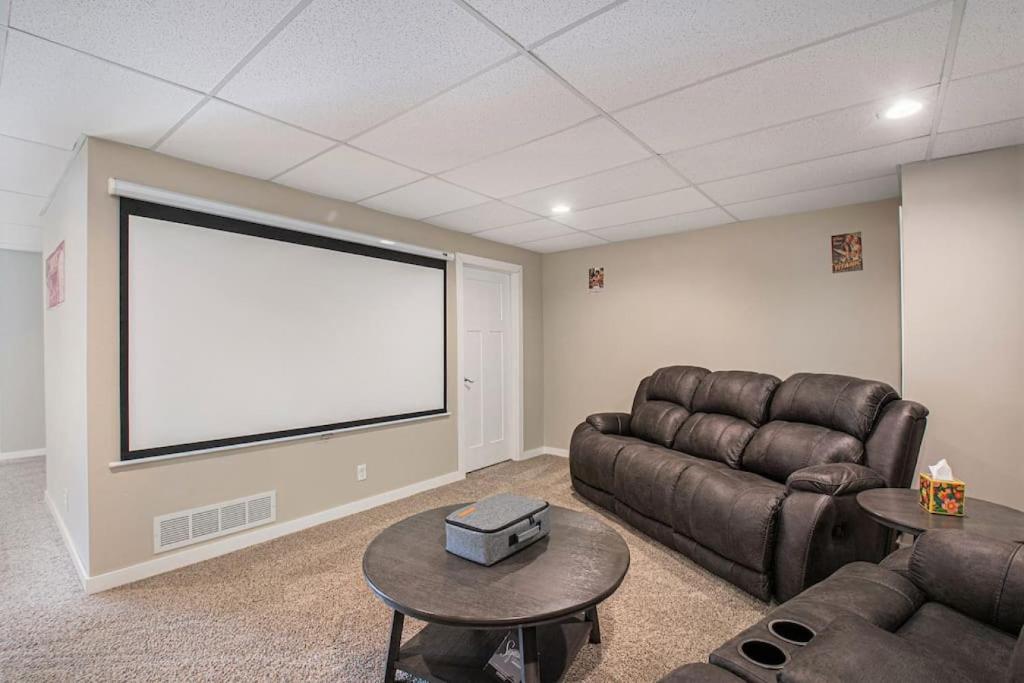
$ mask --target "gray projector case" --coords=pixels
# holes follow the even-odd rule
[[[504,493],[492,496],[461,508],[448,515],[445,522],[447,551],[482,565],[490,566],[548,535],[550,527],[548,502],[538,499]]]

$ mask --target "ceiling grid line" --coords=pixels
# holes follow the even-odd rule
[[[235,75],[265,47],[314,0],[299,0],[299,2],[274,25],[266,35],[238,61],[212,89],[174,125],[152,145],[151,149],[156,149],[178,130],[213,98]]]
[[[503,30],[480,13],[464,0],[452,0],[493,31],[514,46],[563,85],[568,90],[590,106],[602,117],[642,147],[648,154],[661,160],[662,164],[671,172],[693,187],[710,202],[734,219],[737,218],[692,182],[681,172],[669,163],[649,145],[630,130],[609,113],[581,92],[553,68],[532,52],[527,49]]]
[[[657,100],[760,65],[787,56],[863,31],[867,30],[923,12],[945,4],[949,4],[950,0],[935,0],[935,1],[915,7],[898,14],[850,29],[783,51],[711,75],[620,107],[610,113],[617,114],[628,109],[644,105]]]
[[[939,128],[944,105],[953,71],[956,52],[958,45],[960,33],[966,8],[966,0],[955,0],[954,9],[943,61],[939,87],[934,110],[928,145],[925,154],[925,160],[931,160]]]

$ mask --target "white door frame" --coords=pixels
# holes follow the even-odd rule
[[[510,274],[510,318],[511,335],[515,345],[512,356],[513,367],[512,372],[513,381],[510,388],[512,459],[520,461],[523,457],[524,423],[523,397],[524,393],[523,366],[524,343],[523,326],[522,266],[462,253],[455,253],[456,293],[457,382],[458,464],[459,474],[466,475],[466,457],[464,443],[464,393],[461,389],[464,372],[464,351],[462,340],[464,317],[464,269],[467,265],[488,270]]]

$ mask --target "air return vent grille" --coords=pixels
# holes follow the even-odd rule
[[[159,553],[272,522],[276,519],[276,492],[272,491],[218,504],[172,513],[154,518],[154,552]]]

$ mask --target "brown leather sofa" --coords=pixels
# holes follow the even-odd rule
[[[980,683],[1024,683],[1024,545],[948,530],[923,533],[914,546],[897,552],[878,565],[854,562],[771,612],[767,617],[723,644],[709,656],[710,664],[690,664],[671,673],[661,683],[724,683],[781,681],[785,683],[859,683],[867,681],[976,681]],[[771,660],[768,667],[757,663]]]
[[[920,404],[903,400],[888,384],[837,375],[800,373],[783,382],[772,375],[739,371],[712,372],[701,367],[675,366],[659,369],[639,383],[630,413],[593,414],[575,429],[570,444],[571,483],[581,495],[610,510],[635,527],[761,599],[787,600],[853,560],[879,561],[890,548],[890,534],[860,511],[854,495],[867,488],[909,486],[929,412]]]

